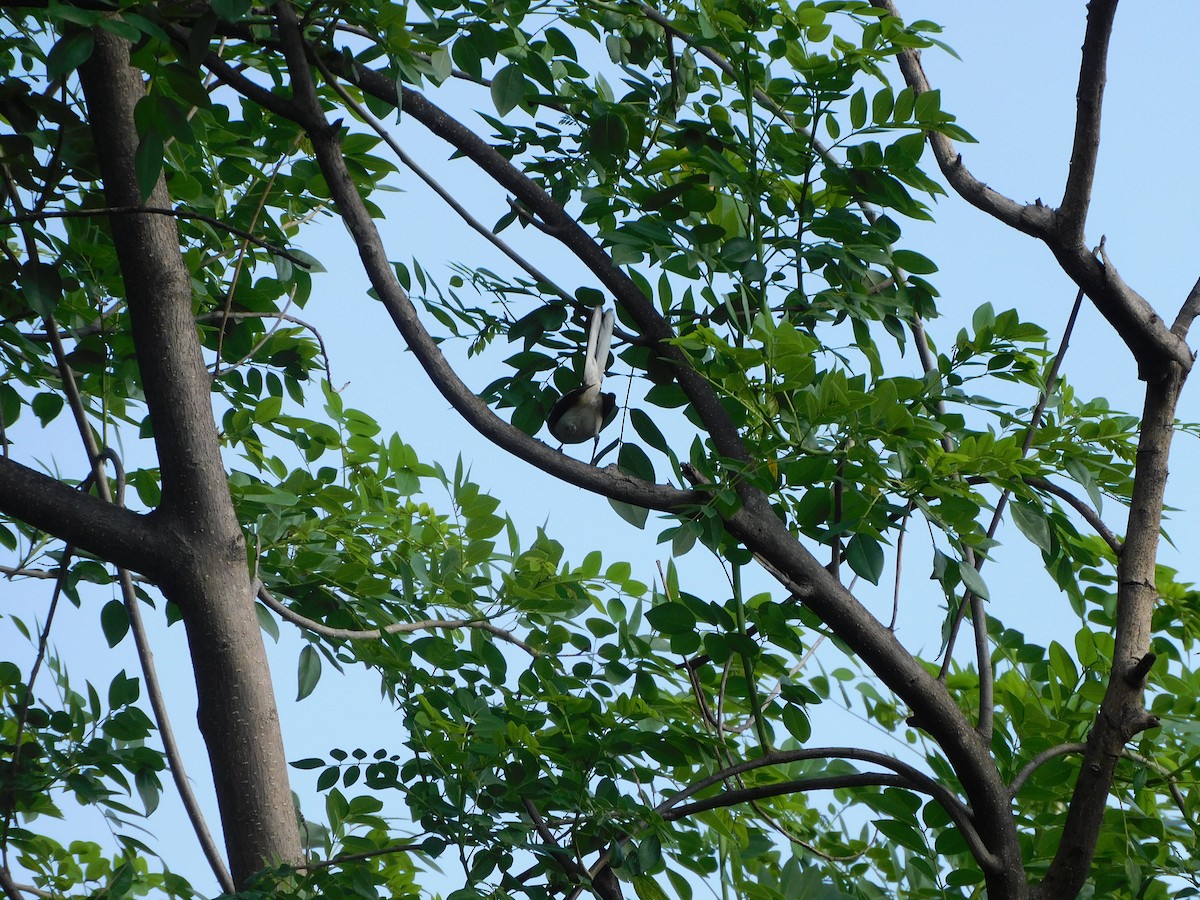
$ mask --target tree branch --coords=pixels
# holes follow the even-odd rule
[[[341,215],[356,244],[363,266],[374,288],[409,347],[440,392],[463,418],[485,437],[508,452],[565,481],[602,495],[648,509],[680,511],[702,505],[709,500],[708,494],[644,482],[610,467],[603,470],[566,456],[500,419],[488,406],[465,385],[422,324],[413,303],[395,277],[380,235],[346,167],[341,151],[339,129],[326,122],[312,86],[306,51],[298,31],[289,39],[284,28],[284,48],[288,52],[298,111],[293,114],[310,135],[315,155]],[[223,69],[213,68],[214,74],[223,79]],[[406,96],[406,112],[415,115]],[[396,85],[388,80],[393,97]],[[308,83],[307,90],[299,86],[301,80]]]
[[[1090,0],[1076,97],[1076,115],[1073,148],[1062,202],[1059,208],[1059,225],[1064,241],[1075,243],[1083,241],[1099,149],[1102,103],[1106,77],[1106,62],[1113,21],[1118,0]]]
[[[1122,554],[1123,546],[1122,542],[1107,526],[1096,511],[1092,507],[1069,491],[1039,476],[1028,476],[1023,480],[1029,485],[1061,498],[1080,514],[1093,528],[1118,557]]]
[[[959,829],[976,858],[985,869],[998,862],[980,839],[973,812],[948,790],[920,771],[885,754],[860,748],[840,747],[823,747],[786,751],[773,751],[719,770],[672,795],[656,806],[654,811],[665,818],[678,818],[701,810],[698,804],[689,805],[687,813],[670,814],[685,800],[697,793],[742,773],[769,766],[778,766],[816,759],[846,759],[865,762],[892,770],[897,785],[929,795],[943,807]],[[822,782],[826,779],[839,779],[846,776],[814,776],[796,780],[800,790],[824,789],[844,785]],[[729,792],[729,794],[745,794],[738,803],[784,792],[760,793],[761,787]],[[879,779],[888,777],[879,773],[865,773],[865,777]],[[705,808],[714,808],[731,804],[719,802]],[[885,783],[878,780],[874,782],[862,781],[858,784]],[[780,785],[767,785],[768,790]]]
[[[1161,377],[1165,366],[1172,362],[1189,371],[1192,364],[1192,355],[1186,344],[1166,326],[1148,302],[1124,282],[1111,264],[1097,261],[1084,243],[1081,229],[1064,224],[1063,213],[1038,204],[1020,204],[990,189],[967,170],[948,137],[937,132],[930,132],[928,141],[940,169],[953,189],[968,202],[1011,227],[1044,241],[1069,277],[1086,292],[1098,310],[1120,335],[1138,363],[1140,377],[1145,380]],[[915,50],[908,48],[899,52],[898,63],[907,84],[918,96],[931,88]],[[1081,152],[1078,157],[1079,164],[1075,194],[1090,193],[1091,175],[1084,181],[1088,157]],[[900,18],[893,0],[871,0],[872,5]],[[1093,4],[1116,6],[1115,0],[1093,0]]]
[[[1200,311],[1200,279],[1198,279],[1182,305],[1171,330],[1182,339],[1186,337],[1192,323]]]
[[[1117,566],[1117,597],[1113,660],[1105,695],[1088,739],[1057,852],[1035,894],[1037,898],[1073,897],[1087,880],[1115,772],[1115,767],[1127,741],[1140,732],[1157,726],[1159,721],[1144,708],[1144,678],[1129,677],[1142,666],[1149,650],[1153,609],[1157,602],[1156,565],[1170,446],[1174,434],[1175,410],[1186,372],[1176,365],[1167,368],[1168,377],[1147,385],[1125,541]]]
[[[257,593],[258,599],[283,619],[331,640],[377,640],[386,635],[408,633],[434,629],[477,629],[485,631],[521,649],[534,658],[539,658],[542,654],[512,633],[484,619],[428,619],[415,622],[393,623],[382,628],[358,630],[335,628],[300,615],[276,599],[266,587],[260,582]]]
[[[0,456],[0,511],[100,558],[144,574],[155,581],[163,575],[164,561],[183,551],[172,534],[162,527],[159,513],[139,514],[129,510],[116,508],[97,498],[79,491],[53,478],[6,457]]]
[[[1008,788],[1010,796],[1015,798],[1024,784],[1037,768],[1056,757],[1085,751],[1087,745],[1083,743],[1066,743],[1049,748],[1036,755],[1021,769],[1011,782]]]

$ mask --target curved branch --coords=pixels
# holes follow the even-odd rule
[[[555,238],[594,274],[635,322],[644,337],[655,343],[657,352],[674,365],[674,375],[713,440],[719,453],[748,465],[753,463],[738,431],[715,390],[679,348],[672,343],[675,333],[631,277],[613,262],[609,255],[559,203],[497,150],[420,93],[402,85],[399,97],[395,81],[364,67],[356,67],[352,73],[345,72],[340,59],[328,59],[329,66],[366,92],[397,106],[474,162],[486,174],[537,214]]]
[[[739,774],[760,768],[816,759],[847,759],[865,762],[892,770],[900,785],[929,795],[939,803],[959,828],[977,860],[986,868],[998,862],[981,840],[975,825],[974,813],[949,791],[924,773],[883,753],[863,749],[846,747],[824,747],[787,751],[773,751],[762,756],[726,767],[677,792],[655,807],[654,811],[665,818],[683,801],[701,791]],[[815,783],[814,779],[825,776],[815,776],[811,779],[799,779],[798,783]],[[753,799],[770,794],[747,796],[746,800]]]
[[[1008,788],[1009,795],[1014,798],[1035,770],[1050,760],[1065,755],[1083,752],[1087,745],[1083,743],[1066,743],[1049,748],[1038,754],[1025,765],[1012,780]]]
[[[664,814],[664,820],[673,821],[705,811],[758,801],[788,794],[853,787],[874,786],[892,786],[929,794],[929,792],[913,785],[901,775],[883,773],[849,773],[840,775],[806,777],[767,785],[725,791],[712,797],[681,805]]]
[[[341,152],[339,127],[327,123],[313,91],[305,48],[297,31],[292,38],[285,40],[299,111],[289,103],[282,106],[308,131],[317,160],[344,221],[353,238],[370,281],[408,345],[437,388],[461,416],[481,434],[506,451],[573,485],[644,508],[677,511],[705,504],[709,495],[641,481],[612,467],[601,470],[560,453],[504,421],[465,385],[424,327],[407,293],[396,279],[377,228],[348,171]],[[229,67],[210,57],[211,71],[224,81]],[[227,83],[240,90],[245,80],[240,77]],[[406,93],[405,111],[416,116]],[[387,81],[394,97],[396,85]],[[262,89],[255,86],[254,100]]]
[[[1040,476],[1027,476],[1023,480],[1031,486],[1045,491],[1062,499],[1080,514],[1114,552],[1120,558],[1123,548],[1123,543],[1107,526],[1096,511],[1092,507],[1069,491]]]
[[[1165,325],[1152,306],[1122,279],[1108,261],[1098,262],[1083,241],[1082,226],[1073,226],[1071,216],[1078,218],[1080,211],[1055,210],[1038,203],[1023,205],[991,189],[967,170],[949,138],[939,132],[930,132],[927,139],[939,167],[951,187],[968,202],[1011,227],[1044,241],[1068,276],[1087,293],[1095,306],[1121,337],[1139,365],[1139,377],[1146,380],[1162,377],[1164,367],[1173,362],[1187,371],[1192,367],[1192,355],[1185,342]],[[898,54],[898,63],[907,84],[917,96],[932,89],[920,63],[919,53],[907,47]],[[1089,165],[1087,153],[1081,150],[1072,159],[1079,165],[1069,185],[1072,201],[1077,203],[1090,195],[1091,176],[1084,177]],[[900,14],[893,0],[871,0],[872,5],[899,19]],[[1093,73],[1081,75],[1081,86],[1089,86],[1097,75],[1094,57],[1086,56]],[[1092,7],[1115,7],[1115,0],[1093,0]],[[1093,127],[1086,123],[1077,126],[1077,135]],[[1089,35],[1098,40],[1099,34],[1093,30],[1089,14]],[[1097,29],[1101,28],[1103,12],[1095,19]]]
[[[518,647],[533,657],[541,657],[541,653],[510,632],[482,619],[428,619],[416,622],[393,623],[382,628],[361,630],[334,628],[298,614],[276,599],[265,586],[260,583],[257,592],[258,599],[283,619],[331,640],[377,640],[386,635],[414,632],[438,628],[445,629],[477,629],[486,631],[501,639]]]

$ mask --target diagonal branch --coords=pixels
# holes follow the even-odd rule
[[[567,482],[605,496],[645,508],[676,511],[705,504],[710,496],[704,492],[680,490],[670,486],[651,484],[618,471],[614,466],[602,470],[560,453],[499,418],[460,378],[422,323],[408,295],[395,277],[379,232],[348,171],[341,150],[339,127],[327,123],[315,95],[305,49],[298,28],[285,25],[291,7],[280,3],[281,32],[293,80],[297,121],[308,131],[316,158],[344,221],[354,240],[367,276],[404,339],[436,387],[466,421],[488,439],[510,453]],[[226,68],[214,61],[212,71],[220,78],[225,78]],[[405,112],[414,113],[406,97]]]
[[[1171,328],[1172,332],[1181,338],[1186,338],[1188,332],[1193,321],[1200,313],[1200,279],[1198,279],[1185,300]]]
[[[1123,546],[1122,542],[1107,526],[1100,516],[1091,506],[1069,491],[1039,476],[1028,476],[1023,480],[1029,485],[1054,495],[1063,500],[1079,513],[1088,524],[1092,526],[1119,559],[1122,552]]]
[[[1192,367],[1192,355],[1185,342],[1168,328],[1149,303],[1122,279],[1106,257],[1098,261],[1083,241],[1082,224],[1075,225],[1069,217],[1083,215],[1091,188],[1090,168],[1094,170],[1094,163],[1082,149],[1073,154],[1074,181],[1068,184],[1071,202],[1084,203],[1083,211],[1054,210],[1040,203],[1021,204],[991,189],[967,170],[949,138],[939,132],[930,132],[927,139],[939,167],[951,187],[968,202],[1011,227],[1043,241],[1069,277],[1088,294],[1096,308],[1117,331],[1137,361],[1140,379],[1151,380],[1162,376],[1165,366],[1174,362],[1186,371]],[[908,47],[900,52],[897,61],[907,84],[917,96],[931,89],[916,51]],[[1107,44],[1102,27],[1103,15],[1098,13],[1094,29],[1090,17],[1088,35]],[[900,14],[893,0],[871,0],[872,5],[898,18]],[[1094,58],[1089,55],[1086,61],[1092,68],[1092,75],[1081,74],[1081,85],[1089,85],[1097,78]],[[1115,0],[1093,0],[1093,7],[1116,6]],[[1091,125],[1076,126],[1086,131]],[[1095,126],[1098,130],[1098,105]],[[1085,54],[1102,48],[1094,47]],[[1103,66],[1098,75],[1103,79]]]

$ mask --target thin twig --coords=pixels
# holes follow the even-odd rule
[[[328,83],[357,116],[379,135],[402,163],[422,181],[468,225],[533,278],[539,285],[543,285],[571,305],[578,305],[578,301],[519,253],[493,231],[477,219],[443,186],[405,151],[382,122],[353,98],[341,83],[325,65],[319,54],[313,54],[313,58]]]
[[[386,635],[408,633],[438,628],[447,629],[459,629],[463,628],[484,630],[503,640],[516,646],[535,658],[540,657],[541,653],[509,631],[499,627],[484,619],[428,619],[415,622],[394,623],[378,629],[359,630],[334,628],[300,615],[276,599],[265,586],[260,583],[257,592],[258,599],[284,619],[328,639],[335,640],[378,640]]]
[[[310,262],[266,240],[217,218],[203,214],[165,207],[135,206],[117,206],[92,208],[77,210],[39,211],[41,212],[0,217],[0,225],[39,221],[51,218],[61,219],[144,214],[157,214],[183,219],[200,221],[227,232],[306,269],[312,267]]]
[[[228,893],[234,892],[236,887],[212,836],[186,775],[181,752],[174,737],[150,648],[129,571],[119,567],[118,574],[121,582],[126,609],[146,684],[147,692],[172,776],[198,841],[222,889]],[[66,357],[56,324],[52,316],[46,318],[47,331],[60,373],[62,385],[91,465],[98,495],[107,502],[124,507],[125,475],[119,458],[110,448],[100,449],[86,416],[81,395]],[[104,459],[112,462],[117,472],[117,493],[114,499],[104,468]]]
[[[1028,476],[1023,480],[1029,485],[1040,489],[1059,497],[1065,501],[1073,508],[1091,525],[1110,548],[1119,558],[1123,549],[1123,543],[1107,526],[1096,511],[1084,501],[1069,491],[1040,476]]]

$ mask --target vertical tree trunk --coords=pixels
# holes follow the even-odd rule
[[[112,231],[124,281],[137,357],[162,473],[162,506],[151,515],[188,550],[178,559],[158,561],[157,570],[168,573],[160,588],[182,610],[195,672],[200,724],[212,767],[231,872],[238,885],[266,864],[300,862],[301,848],[270,674],[256,617],[244,542],[228,489],[212,410],[211,388],[195,326],[189,274],[183,262],[175,219],[161,214],[123,215],[112,218]],[[129,44],[101,29],[96,29],[94,53],[80,71],[108,204],[115,208],[142,204],[133,164],[138,143],[133,108],[145,94],[141,74],[130,67]],[[161,176],[148,201],[152,207],[169,207],[170,200]]]

